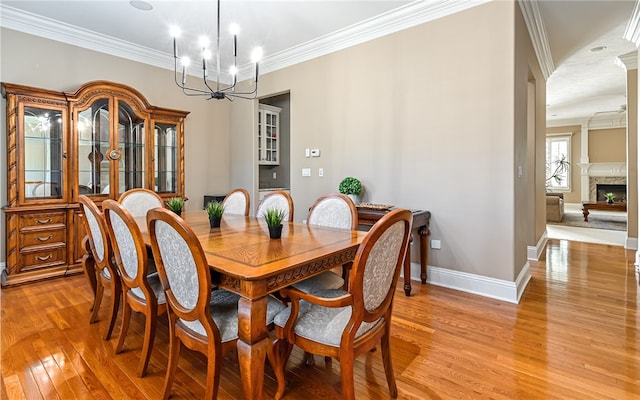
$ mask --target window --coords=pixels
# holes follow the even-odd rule
[[[571,191],[570,183],[571,143],[571,135],[555,135],[546,137],[546,188],[555,191]]]

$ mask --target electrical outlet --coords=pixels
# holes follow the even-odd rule
[[[324,170],[323,168],[319,168],[318,172],[318,176],[321,177],[325,176],[324,175]]]
[[[273,179],[277,179],[277,175],[276,171],[273,171],[272,176]]]

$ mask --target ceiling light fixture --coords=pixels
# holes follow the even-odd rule
[[[221,88],[220,83],[220,0],[217,0],[217,26],[216,49],[216,87],[212,88],[207,81],[209,72],[208,61],[211,57],[211,51],[209,48],[209,39],[206,37],[201,37],[199,47],[201,48],[202,74],[203,84],[201,88],[190,87],[186,85],[187,69],[191,60],[187,57],[180,57],[181,64],[182,68],[180,81],[178,78],[178,53],[177,38],[180,34],[179,28],[172,28],[171,33],[173,40],[174,66],[174,75],[175,83],[182,89],[184,94],[188,96],[202,96],[208,99],[227,99],[231,101],[236,98],[251,99],[255,99],[257,94],[259,69],[259,62],[262,55],[262,49],[258,47],[252,53],[252,62],[255,63],[254,85],[253,90],[246,92],[236,92],[237,75],[238,71],[237,64],[237,38],[238,28],[235,24],[230,28],[233,35],[233,64],[229,71],[232,76],[232,82],[230,86]]]
[[[149,11],[153,9],[153,6],[149,3],[145,1],[137,0],[132,0],[129,2],[131,6],[137,9],[145,11]]]
[[[592,53],[599,52],[604,50],[608,47],[604,46],[596,46],[598,47],[594,47],[588,50],[590,51],[588,52]]]

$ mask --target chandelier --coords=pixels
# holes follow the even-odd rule
[[[174,69],[174,75],[175,83],[182,89],[184,94],[188,96],[201,96],[207,99],[227,99],[231,101],[236,98],[249,99],[255,99],[257,94],[259,69],[259,62],[262,55],[262,49],[258,47],[253,50],[252,55],[252,62],[255,63],[255,73],[253,79],[253,90],[246,92],[236,91],[237,77],[238,72],[237,65],[237,38],[238,28],[235,24],[230,28],[233,35],[233,45],[232,49],[233,60],[233,64],[229,70],[232,77],[232,82],[230,86],[221,87],[220,69],[220,0],[217,0],[217,7],[216,65],[216,83],[215,88],[211,87],[208,81],[210,68],[209,61],[212,55],[209,46],[209,39],[204,36],[200,38],[199,45],[201,52],[202,76],[202,87],[191,87],[186,84],[187,71],[191,61],[188,56],[178,56],[178,50],[177,39],[180,35],[180,30],[176,27],[171,27],[171,35],[173,39]],[[179,79],[178,64],[178,59],[180,59],[181,71],[181,79]]]

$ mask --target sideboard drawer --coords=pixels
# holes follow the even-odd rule
[[[66,243],[66,230],[64,227],[60,229],[38,230],[39,231],[34,230],[21,233],[20,237],[21,241],[21,248],[29,246],[45,245],[57,243]]]
[[[20,220],[19,224],[20,228],[33,227],[45,227],[50,225],[61,224],[65,225],[66,221],[66,212],[54,212],[50,213],[27,214],[20,215]]]
[[[50,267],[67,264],[66,255],[66,243],[59,243],[58,245],[50,246],[34,246],[21,250],[19,260],[18,259],[19,271],[24,272],[30,270]]]

